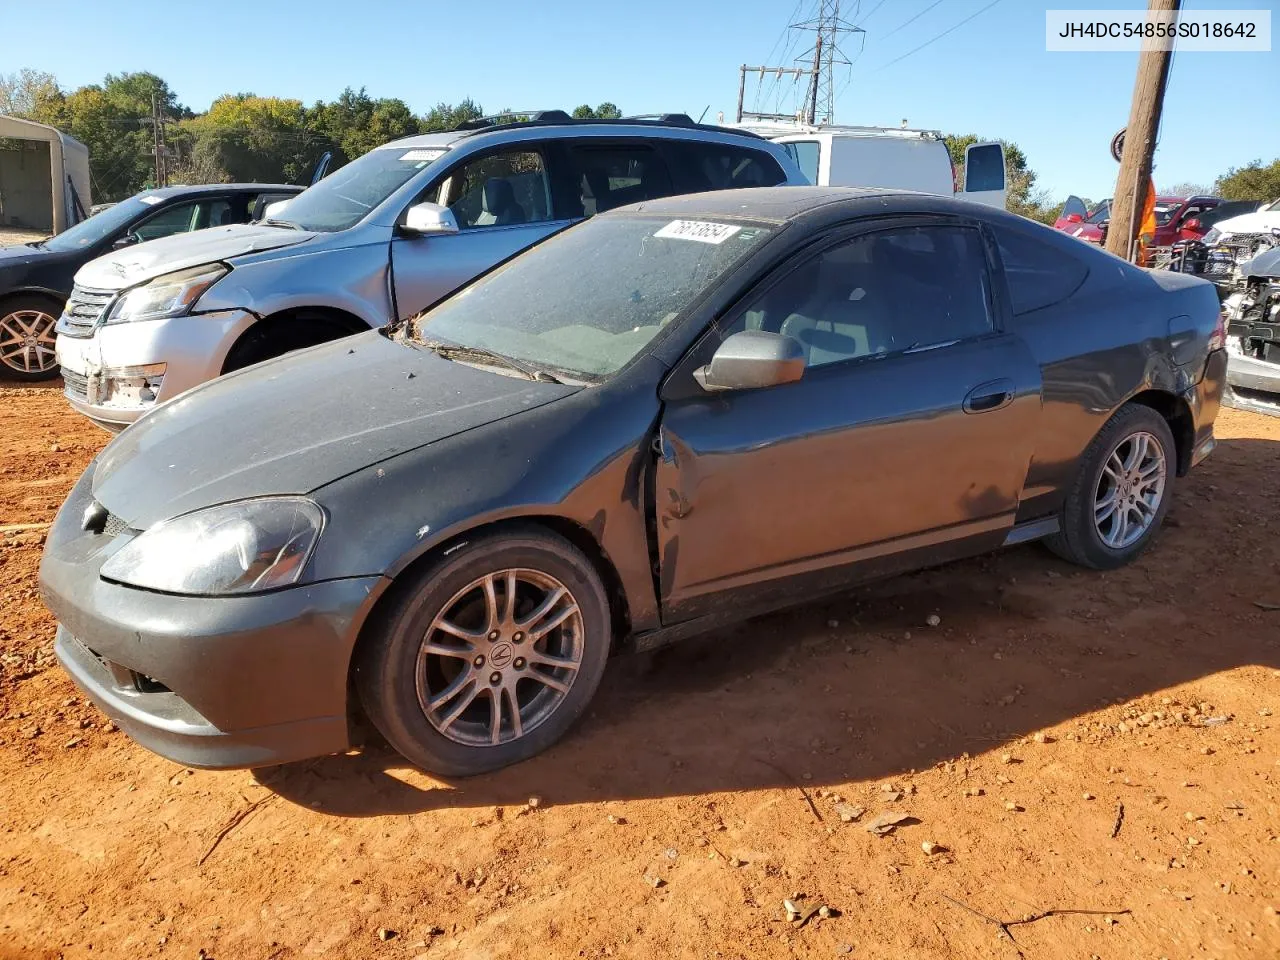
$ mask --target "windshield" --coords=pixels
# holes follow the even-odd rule
[[[287,205],[274,219],[294,224],[306,230],[328,232],[344,230],[352,227],[430,163],[445,153],[444,148],[401,148],[377,148],[342,167],[290,200]]]
[[[1154,214],[1157,225],[1163,226],[1169,222],[1175,212],[1182,207],[1182,201],[1169,203],[1157,202],[1154,207]]]
[[[84,220],[65,231],[47,240],[44,245],[46,249],[59,252],[67,252],[85,249],[94,245],[119,231],[149,210],[158,202],[158,198],[153,199],[144,193],[130,198]]]
[[[632,359],[669,324],[772,232],[768,227],[750,224],[626,216],[593,218],[533,248],[423,315],[414,326],[418,338],[489,350],[529,364],[594,379],[614,373]]]

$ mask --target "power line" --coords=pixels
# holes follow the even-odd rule
[[[918,19],[931,10],[939,5],[944,0],[937,0],[930,4],[915,15],[883,35],[882,40],[898,32]]]
[[[991,2],[960,22],[936,35],[918,46],[880,67],[876,72],[882,71],[921,50],[958,29],[1001,2],[1001,0],[993,0]]]
[[[855,25],[860,25],[866,22],[887,0],[880,0],[870,11],[855,21]]]

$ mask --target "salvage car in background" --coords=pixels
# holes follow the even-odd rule
[[[1063,557],[1092,569],[1119,567],[1147,548],[1167,512],[1177,479],[1211,452],[1225,365],[1217,297],[1209,283],[1177,273],[1146,271],[1002,210],[920,194],[796,187],[669,197],[601,215],[525,252],[409,323],[293,354],[210,382],[161,407],[115,439],[82,475],[49,531],[40,573],[42,596],[59,621],[55,651],[78,685],[137,741],[185,765],[258,766],[347,749],[350,690],[388,741],[414,763],[443,775],[473,774],[528,758],[557,740],[590,703],[611,649],[626,638],[642,649],[865,579],[1043,537]]]
[[[1101,245],[1105,242],[1105,232],[1110,216],[1110,199],[1102,200],[1091,209],[1087,209],[1083,199],[1073,195],[1064,202],[1063,209],[1054,223],[1054,228],[1084,241]]]
[[[470,121],[451,132],[411,137],[380,146],[331,174],[286,204],[273,206],[262,223],[151,244],[145,250],[104,257],[83,267],[58,330],[57,352],[68,376],[66,394],[73,407],[110,430],[120,430],[165,400],[214,377],[281,354],[410,316],[504,259],[587,216],[635,201],[702,190],[805,182],[782,148],[748,132],[701,125],[678,113],[654,119],[574,120],[562,111],[543,111],[516,123],[507,115]]]
[[[208,186],[178,187],[144,191],[122,202],[96,206],[92,215],[56,236],[24,245],[0,248],[0,377],[28,381],[52,379],[60,375],[55,350],[55,324],[72,289],[74,275],[83,265],[105,253],[162,237],[230,223],[245,223],[259,216],[266,204],[300,193],[300,187],[277,184],[217,184]]]

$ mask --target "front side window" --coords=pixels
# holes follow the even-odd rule
[[[801,343],[810,367],[946,344],[988,333],[993,329],[987,268],[980,234],[973,228],[932,226],[891,229],[861,236],[835,246],[805,262],[754,299],[729,333],[742,329],[759,329],[790,336]]]
[[[198,222],[200,203],[195,201],[175,205],[166,209],[134,228],[132,232],[142,241],[152,240],[179,233],[188,232],[196,228]]]
[[[471,161],[453,172],[445,182],[440,202],[451,209],[460,229],[542,222],[551,220],[551,201],[547,175],[541,154],[531,151],[514,151],[493,154]]]
[[[783,144],[786,150],[811,185],[818,185],[818,172],[820,144],[816,141],[797,141]]]
[[[546,369],[590,380],[610,375],[625,365],[771,233],[770,228],[756,224],[615,215],[589,219],[522,254],[419,317],[412,326],[416,338],[490,351]]]
[[[660,156],[651,148],[638,145],[623,147],[606,147],[576,146],[571,151],[582,207],[582,216],[589,216],[632,203],[668,196],[674,193],[670,175]]]

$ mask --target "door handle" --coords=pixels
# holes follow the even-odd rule
[[[1007,406],[1014,399],[1014,385],[1009,379],[999,379],[980,384],[969,391],[963,402],[963,411],[970,414],[990,412]]]

